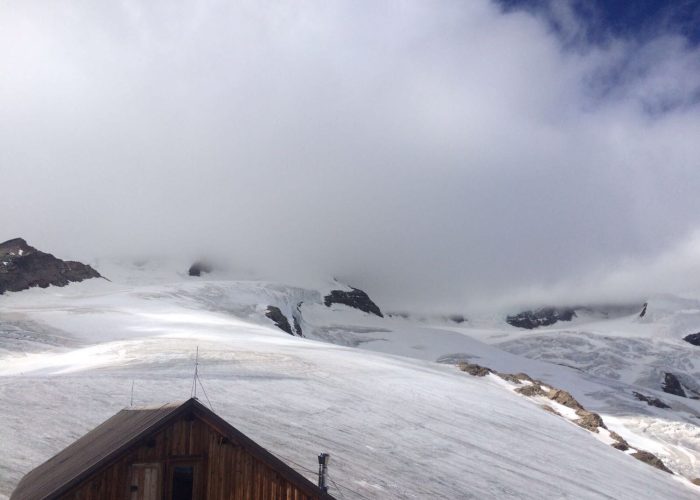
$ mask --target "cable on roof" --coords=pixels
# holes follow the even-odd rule
[[[331,482],[336,488],[341,495],[341,498],[345,498],[342,493],[341,488],[353,493],[354,494],[364,499],[369,500],[370,500],[368,497],[346,486],[340,485],[333,480],[327,472],[327,476]]]

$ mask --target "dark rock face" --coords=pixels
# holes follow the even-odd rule
[[[643,305],[642,309],[639,315],[639,317],[643,317],[646,315],[648,303],[645,302]]]
[[[640,450],[631,454],[631,456],[656,468],[668,473],[673,474],[673,472],[666,467],[660,459],[653,454],[646,451]]]
[[[459,324],[464,323],[466,320],[464,316],[460,314],[454,314],[449,316],[448,315],[448,319],[453,322]]]
[[[297,336],[303,337],[303,332],[299,322],[298,316],[294,316],[293,318],[294,330]]]
[[[281,311],[278,307],[274,306],[268,306],[266,312],[266,317],[272,320],[278,328],[291,335],[294,335],[294,331],[293,331],[287,318]]]
[[[672,373],[665,373],[664,382],[662,386],[662,390],[667,393],[683,397],[687,397],[687,396],[681,384],[679,379]]]
[[[700,346],[700,333],[693,333],[695,334],[690,334],[683,338],[683,340],[691,344],[696,346]]]
[[[212,269],[211,265],[202,261],[198,261],[194,263],[191,266],[188,271],[189,276],[199,277],[203,273],[211,273]]]
[[[648,405],[653,406],[658,408],[667,409],[672,408],[659,399],[654,397],[646,396],[642,394],[637,392],[632,392],[636,399],[646,402]]]
[[[301,307],[304,302],[299,302],[296,307],[296,311],[293,314],[293,322],[295,334],[303,338],[303,333],[301,325]]]
[[[570,321],[577,315],[573,309],[567,308],[562,309],[550,307],[546,307],[534,311],[528,310],[513,316],[508,316],[506,320],[510,325],[521,328],[532,329],[542,326],[546,326],[554,324],[559,321]]]
[[[99,273],[90,266],[78,262],[61,260],[50,254],[42,252],[31,246],[23,239],[17,238],[0,244],[0,294],[9,291],[15,292],[38,286],[44,288],[51,285],[63,287],[72,282],[78,282],[88,279],[101,277]]]
[[[324,297],[324,304],[328,307],[335,303],[346,305],[353,308],[358,309],[364,312],[374,314],[380,317],[384,317],[378,306],[374,303],[364,291],[351,287],[351,291],[336,290],[332,290],[329,295]]]

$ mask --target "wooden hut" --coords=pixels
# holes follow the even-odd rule
[[[84,500],[196,500],[200,499],[215,500],[292,500],[333,499],[328,494],[194,399],[185,402],[154,407],[124,409],[24,476],[11,496],[11,500],[67,499]]]

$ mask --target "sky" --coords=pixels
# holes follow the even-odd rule
[[[277,280],[298,281],[313,276],[334,276],[366,289],[385,308],[460,311],[483,308],[641,300],[651,294],[700,289],[700,30],[699,2],[602,2],[509,0],[362,2],[188,1],[0,1],[0,241],[23,235],[33,245],[63,257],[90,261],[98,256],[183,255],[189,258],[213,256],[237,269],[260,269]]]

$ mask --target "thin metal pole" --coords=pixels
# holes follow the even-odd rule
[[[198,347],[197,345],[196,350],[195,367],[194,371],[192,387],[191,392],[191,397],[196,399],[197,395],[197,391],[198,369]]]

